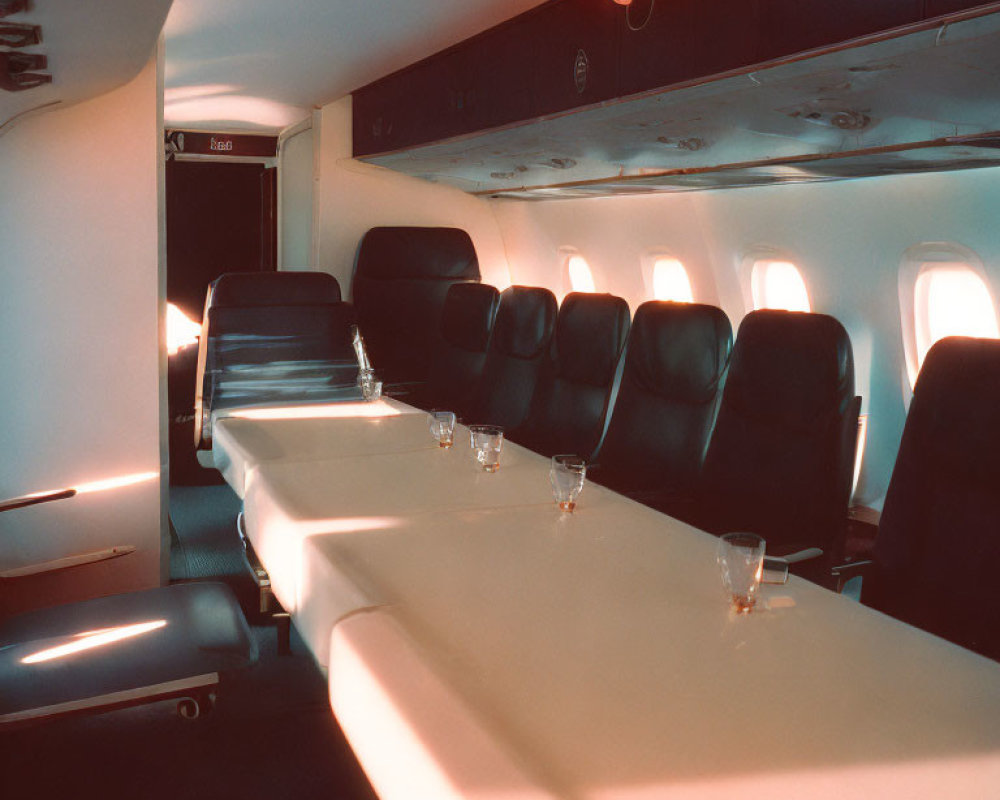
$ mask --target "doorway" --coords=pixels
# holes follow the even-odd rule
[[[277,262],[277,170],[266,161],[249,163],[208,160],[179,160],[175,158],[166,163],[167,301],[200,326],[208,285],[223,273],[274,270]],[[215,473],[198,466],[194,446],[194,404],[198,346],[196,342],[168,350],[168,392],[171,483],[198,483],[217,480]]]

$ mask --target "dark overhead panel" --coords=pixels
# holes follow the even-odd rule
[[[585,106],[543,113],[535,118],[426,136],[421,143],[408,143],[405,119],[392,127],[394,144],[379,151],[365,131],[375,104],[365,104],[367,89],[355,95],[355,155],[371,163],[485,196],[547,198],[628,192],[675,191],[995,166],[991,142],[1000,134],[1000,2],[930,20],[922,19],[888,31],[864,31],[900,21],[924,9],[926,0],[838,4],[848,19],[839,21],[829,36],[855,36],[847,42],[808,41],[815,49],[769,60],[733,66],[759,55],[789,49],[810,28],[798,13],[777,14],[791,0],[760,0],[755,13],[783,21],[780,33],[757,28],[753,48],[729,56],[722,73],[693,77],[711,66],[702,60],[684,80],[620,97],[591,98]],[[642,80],[625,75],[626,66],[648,60],[647,68],[659,77],[677,74],[684,62],[673,55],[628,54],[622,37],[617,85],[640,86]],[[699,23],[686,1],[656,5],[647,25],[654,39],[660,5],[672,7],[690,27]],[[434,93],[434,85],[410,84],[411,97],[422,99]],[[395,76],[373,85],[388,93]],[[419,120],[419,103],[410,103],[412,118]],[[599,54],[585,68],[603,63]],[[568,80],[575,78],[572,64],[567,67]],[[450,57],[460,57],[461,48],[452,48]],[[702,45],[714,48],[702,32]],[[561,4],[546,4],[537,13]]]
[[[2,18],[18,12],[26,10],[28,5],[27,0],[0,0],[0,18]]]

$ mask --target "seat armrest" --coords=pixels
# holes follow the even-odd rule
[[[872,560],[861,560],[837,565],[831,569],[832,586],[828,587],[839,593],[843,593],[842,592],[846,583],[853,578],[858,577],[864,578],[865,575],[871,571],[874,563]]]

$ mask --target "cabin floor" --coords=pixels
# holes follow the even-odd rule
[[[177,716],[173,700],[96,715],[72,718],[0,734],[0,795],[44,799],[71,797],[168,799],[193,798],[281,798],[341,800],[374,800],[375,796],[329,709],[326,681],[292,627],[292,655],[278,655],[276,627],[256,612],[257,595],[234,525],[240,502],[227,486],[175,486],[171,488],[172,551],[171,580],[221,580],[235,589],[261,653],[258,664],[221,685],[215,711],[193,722]]]

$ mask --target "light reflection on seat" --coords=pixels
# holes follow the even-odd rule
[[[34,664],[54,660],[85,651],[104,646],[126,639],[142,635],[167,626],[167,620],[160,620],[152,621],[74,634],[72,638],[76,640],[44,649],[20,659],[22,664]]]

